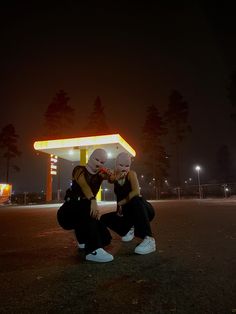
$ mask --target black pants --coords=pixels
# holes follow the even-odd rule
[[[114,231],[121,236],[125,236],[132,226],[134,226],[135,236],[143,239],[147,236],[152,236],[151,226],[150,225],[150,221],[154,218],[155,214],[154,209],[151,204],[141,197],[137,196],[132,198],[128,203],[122,206],[123,216],[118,216],[116,212],[109,213],[102,215],[100,220],[109,228]]]
[[[77,240],[81,243],[85,243],[85,255],[90,253],[98,248],[102,248],[110,243],[111,239],[111,236],[109,231],[103,222],[94,218],[90,216],[90,211],[91,201],[85,199],[78,201],[72,200],[63,204],[58,211],[57,216],[58,221],[60,225],[63,229],[69,230],[74,229]]]

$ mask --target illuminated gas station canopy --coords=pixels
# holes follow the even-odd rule
[[[86,150],[89,156],[93,151],[98,148],[102,148],[106,150],[108,154],[108,158],[112,159],[116,157],[120,152],[128,152],[133,158],[136,154],[135,150],[118,134],[114,134],[110,135],[104,135],[98,136],[82,137],[65,139],[61,139],[41,141],[36,141],[34,144],[34,149],[48,154],[52,154],[64,159],[71,161],[80,161],[81,150]]]

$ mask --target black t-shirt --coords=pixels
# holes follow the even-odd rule
[[[85,166],[77,166],[73,169],[72,176],[72,184],[71,188],[74,197],[85,197],[85,196],[81,188],[74,178],[76,178],[75,177],[78,171],[80,173],[79,176],[83,174],[87,183],[91,189],[94,195],[95,196],[96,196],[100,188],[103,178],[99,172],[97,174],[93,174],[89,173]]]
[[[115,193],[117,198],[117,202],[118,202],[127,197],[128,195],[132,190],[131,184],[128,178],[128,175],[126,175],[124,184],[122,185],[117,181],[114,182],[114,193]]]

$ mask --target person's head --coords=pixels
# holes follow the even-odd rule
[[[131,164],[131,157],[128,153],[124,152],[122,152],[116,157],[115,168],[116,172],[122,174],[126,175],[129,172]]]
[[[86,165],[86,169],[87,169],[89,173],[94,174],[96,174],[104,165],[104,164],[107,160],[107,154],[105,150],[100,148],[99,149],[95,149],[90,156]]]

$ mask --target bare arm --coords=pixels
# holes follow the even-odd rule
[[[131,170],[128,175],[128,178],[131,184],[131,190],[130,192],[125,199],[121,200],[118,204],[119,205],[123,205],[127,203],[135,196],[139,196],[140,194],[139,184],[136,172]]]
[[[86,181],[84,175],[83,171],[84,170],[80,169],[79,170],[78,169],[74,175],[74,178],[75,180],[81,188],[83,193],[84,193],[85,197],[89,199],[94,196],[92,191],[90,187]]]
[[[75,172],[74,178],[79,185],[81,187],[82,191],[87,199],[92,199],[90,198],[95,197],[93,194],[93,193],[85,178],[83,172],[82,174],[82,170]],[[98,219],[99,213],[97,203],[95,198],[91,200],[91,204],[90,215],[93,217]]]
[[[136,172],[132,171],[130,171],[129,176],[129,181],[130,179],[132,189],[128,196],[128,198],[129,200],[133,198],[135,196],[139,196],[140,194],[140,189],[138,180]]]

